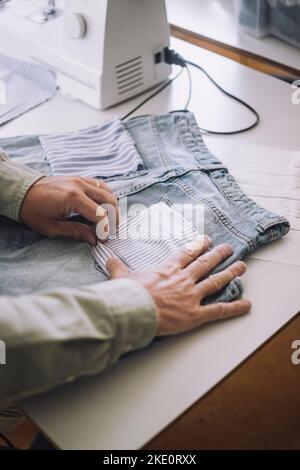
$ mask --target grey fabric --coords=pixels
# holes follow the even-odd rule
[[[38,65],[22,61],[2,55],[0,55],[0,80],[2,83],[2,90],[4,82],[5,96],[6,96],[5,103],[0,105],[0,126],[14,119],[27,111],[52,98],[55,94],[57,88],[55,76],[52,72]]]

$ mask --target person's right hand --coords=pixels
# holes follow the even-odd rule
[[[232,254],[232,246],[224,244],[207,251],[211,242],[207,236],[202,241],[189,243],[185,249],[172,256],[165,262],[148,271],[140,272],[129,272],[126,266],[119,259],[112,258],[108,259],[107,267],[112,279],[123,278],[128,278],[137,280],[149,291],[155,302],[157,308],[158,320],[157,336],[162,336],[175,334],[195,329],[208,322],[225,319],[245,314],[251,309],[251,303],[247,300],[239,300],[227,303],[214,303],[206,305],[201,305],[204,299],[219,292],[235,278],[244,274],[246,267],[245,263],[240,261],[234,263],[226,269],[216,274],[209,275],[218,265]]]
[[[97,245],[97,237],[94,228],[84,223],[75,222],[68,219],[71,213],[78,213],[86,219],[96,224],[102,222],[103,227],[101,240],[105,240],[108,236],[109,226],[108,212],[106,208],[110,207],[115,215],[115,222],[118,223],[118,206],[117,199],[112,190],[105,182],[96,179],[71,176],[45,176],[32,185],[24,198],[20,212],[20,221],[36,232],[49,237],[68,237],[73,239],[87,242],[93,246]]]

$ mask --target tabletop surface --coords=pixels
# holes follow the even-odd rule
[[[166,0],[168,18],[170,23],[196,33],[212,40],[218,41],[228,46],[236,48],[253,53],[265,58],[296,69],[300,70],[300,49],[293,46],[272,36],[268,36],[261,39],[257,39],[245,33],[238,28],[237,16],[235,12],[234,5],[235,0]]]
[[[195,332],[167,340],[123,360],[116,366],[99,376],[81,380],[40,396],[22,402],[22,406],[27,414],[59,448],[70,449],[136,449],[142,446],[215,385],[296,314],[300,304],[299,288],[300,258],[298,232],[278,242],[272,246],[261,249],[249,262],[248,270],[244,280],[245,297],[251,299],[253,306],[251,313],[245,317],[207,326]],[[173,40],[173,47],[190,59],[202,64],[226,89],[246,100],[260,112],[261,124],[250,132],[234,136],[206,136],[205,141],[210,150],[229,167],[233,169],[241,148],[248,144],[268,146],[289,150],[299,150],[299,134],[298,127],[300,107],[292,104],[290,85],[214,54],[178,40]],[[58,94],[54,99],[33,110],[0,129],[0,138],[14,135],[47,133],[77,129],[105,121],[113,116],[122,115],[142,99],[137,98],[112,109],[100,112],[76,101],[69,101]],[[195,114],[200,126],[223,130],[235,129],[248,124],[252,117],[247,111],[220,94],[201,74],[193,71],[193,95],[190,108]],[[138,114],[159,113],[183,108],[187,97],[187,78],[183,75],[166,91],[146,105]]]

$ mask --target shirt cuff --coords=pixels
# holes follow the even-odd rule
[[[115,331],[115,344],[112,350],[112,354],[117,357],[128,352],[145,347],[151,343],[157,333],[158,320],[155,302],[149,292],[139,282],[129,279],[120,279],[102,283],[101,285],[90,286],[88,287],[97,290],[101,290],[101,296],[105,301],[105,306],[110,317],[114,319]]]
[[[0,151],[0,215],[4,216],[16,221],[20,222],[19,215],[23,201],[28,191],[34,183],[45,176],[45,175],[37,171],[26,166],[21,165],[12,161],[3,151]]]

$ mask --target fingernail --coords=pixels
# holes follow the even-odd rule
[[[207,235],[206,234],[202,235],[198,234],[193,241],[198,241],[203,243],[206,242],[206,243],[210,244],[212,243],[212,239]]]
[[[233,253],[233,249],[231,245],[227,243],[226,243],[224,244],[223,245],[223,246],[227,253],[229,254]]]
[[[212,242],[212,240],[210,236],[206,235],[205,236],[205,237],[208,243],[211,244]]]
[[[200,236],[198,239],[198,237],[195,239],[185,244],[185,249],[193,251],[197,251],[202,249],[204,244],[205,240],[204,236]]]
[[[244,261],[239,261],[237,264],[239,270],[241,270],[246,271],[247,267],[246,263],[242,262]]]
[[[96,216],[99,217],[103,217],[107,215],[107,211],[100,205],[99,205],[96,210]]]

